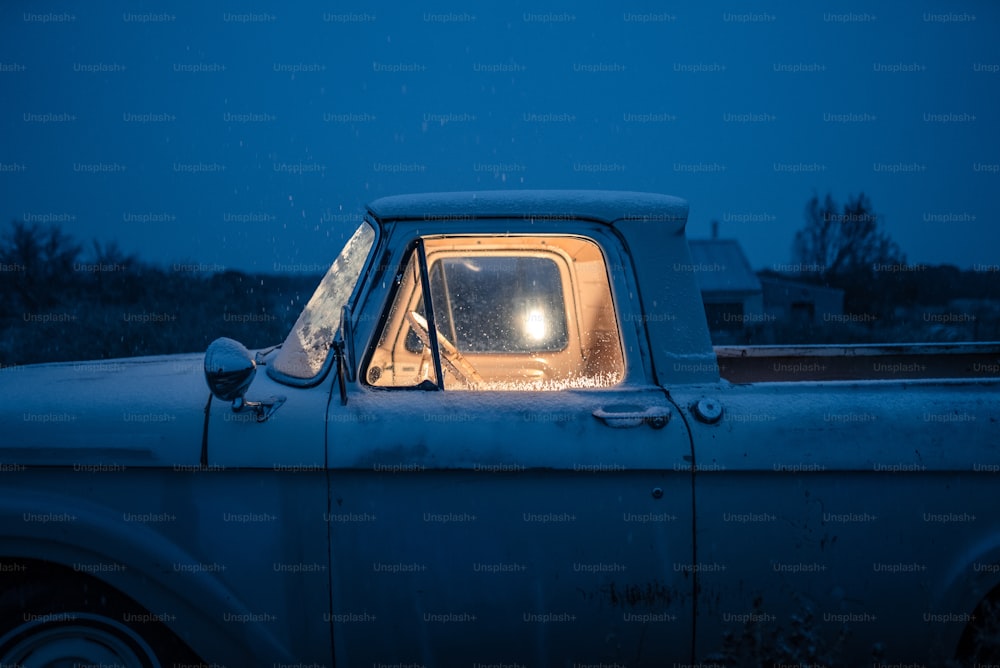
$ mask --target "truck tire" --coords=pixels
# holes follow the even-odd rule
[[[976,666],[1000,665],[1000,591],[994,590],[989,597],[980,603],[972,614],[974,620],[966,627],[959,645],[957,657],[960,666],[972,668]]]
[[[0,666],[63,666],[78,665],[119,666],[131,668],[169,668],[174,662],[191,660],[191,653],[171,631],[128,598],[90,577],[57,575],[53,579],[35,580],[13,583],[6,581],[0,595]]]

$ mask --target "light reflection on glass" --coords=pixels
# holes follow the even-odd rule
[[[536,341],[541,341],[545,339],[547,332],[545,314],[543,310],[539,308],[533,308],[527,311],[525,318],[525,324],[524,328],[525,334],[529,340]]]

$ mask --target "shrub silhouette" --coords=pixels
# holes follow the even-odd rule
[[[247,274],[236,271],[211,274],[161,268],[124,252],[114,243],[93,242],[86,256],[82,245],[55,227],[14,221],[0,238],[0,366],[45,362],[96,359],[204,351],[211,339],[227,335],[254,349],[280,343],[320,279],[317,275],[284,276]]]

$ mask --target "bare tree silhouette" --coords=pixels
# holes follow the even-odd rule
[[[905,257],[897,245],[879,228],[879,216],[874,212],[870,199],[863,192],[855,198],[850,197],[841,209],[828,193],[822,202],[814,195],[807,204],[805,214],[807,225],[794,236],[794,255],[799,263],[816,266],[820,278],[826,282],[833,282],[853,274],[874,272],[879,265],[905,263]]]
[[[55,226],[48,227],[13,220],[9,230],[0,237],[0,263],[9,269],[4,272],[6,288],[19,298],[22,308],[31,311],[49,307],[61,301],[65,295],[61,291],[74,284],[74,266],[81,252],[81,246]]]
[[[883,317],[891,313],[900,292],[900,266],[905,264],[905,256],[895,242],[881,229],[879,216],[874,210],[870,200],[863,192],[856,197],[849,197],[843,207],[838,206],[830,193],[822,201],[815,195],[808,201],[805,211],[806,225],[794,236],[793,257],[796,262],[810,269],[808,276],[823,284],[845,290],[845,308],[855,312],[868,312]]]

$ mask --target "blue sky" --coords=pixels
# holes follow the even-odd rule
[[[1000,233],[1000,6],[993,2],[760,2],[566,3],[508,2],[471,9],[459,3],[436,3],[425,9],[379,3],[184,3],[5,2],[0,10],[0,203],[5,219],[53,220],[79,239],[113,240],[146,260],[258,271],[323,271],[357,221],[364,202],[384,195],[441,190],[532,188],[592,188],[642,190],[682,196],[691,202],[690,237],[707,237],[712,219],[720,221],[720,236],[738,239],[756,269],[789,263],[791,243],[809,196],[831,192],[838,201],[864,190],[870,196],[885,228],[914,263],[997,264]]]

